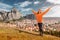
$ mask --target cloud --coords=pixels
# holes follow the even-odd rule
[[[8,7],[10,8],[13,7],[7,4],[1,3],[0,1],[0,6],[4,7]]]
[[[12,6],[8,5],[9,4],[1,3],[0,1],[0,12],[1,10],[8,11],[12,8]]]
[[[11,10],[0,8],[0,11],[5,11],[9,12]]]
[[[53,14],[49,16],[54,17],[60,17],[60,4],[59,6],[55,6],[52,8]]]
[[[47,13],[48,15],[43,16],[46,17],[60,17],[60,5],[58,5],[53,7],[52,7],[50,11]],[[50,13],[51,14],[49,14],[49,13]]]
[[[23,2],[22,2],[17,3],[13,4],[21,7],[25,7],[28,6],[33,3],[35,4],[39,4],[41,2],[37,1],[32,2],[34,1],[29,2],[31,1],[25,1]]]
[[[39,4],[40,2],[39,1],[35,1],[34,4]]]
[[[60,0],[48,0],[46,1],[52,3],[56,4],[60,4]]]
[[[24,8],[20,10],[24,12],[25,11],[29,11],[33,9],[31,8]]]
[[[18,5],[16,2],[14,5]]]
[[[21,7],[25,7],[33,3],[29,1],[26,1],[21,3],[20,4]]]

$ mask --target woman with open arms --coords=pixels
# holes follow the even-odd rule
[[[51,7],[50,7],[43,12],[39,9],[38,12],[37,12],[33,10],[32,11],[34,14],[38,23],[39,31],[41,36],[43,36],[43,31],[42,26],[43,22],[42,24],[43,16],[44,15],[49,11]]]

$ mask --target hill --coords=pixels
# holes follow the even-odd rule
[[[44,35],[43,37],[38,35],[35,35],[23,32],[19,32],[19,31],[12,28],[7,27],[8,26],[3,24],[4,25],[0,27],[0,40],[60,40],[60,38],[58,37],[53,36],[49,35]],[[2,27],[5,26],[6,26],[6,27]],[[0,25],[1,25],[1,24],[0,23]]]

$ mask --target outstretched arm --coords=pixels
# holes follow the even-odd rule
[[[47,13],[51,8],[51,7],[47,9],[41,14],[43,15]]]
[[[38,13],[34,10],[32,10],[33,14],[37,14]]]

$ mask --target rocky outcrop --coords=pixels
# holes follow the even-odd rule
[[[35,19],[35,16],[33,14],[29,14],[29,15],[24,16],[24,18],[29,19]]]
[[[9,12],[4,11],[0,11],[0,20],[6,21],[9,20],[13,20],[18,19],[22,17],[22,14],[15,8],[11,8],[13,9]]]

